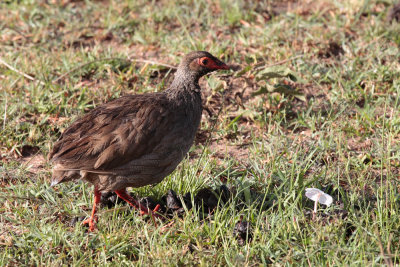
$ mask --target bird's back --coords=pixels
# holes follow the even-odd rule
[[[53,172],[53,184],[79,178],[84,178],[94,183],[101,182],[96,180],[108,180],[101,183],[112,183],[103,187],[115,187],[116,182],[121,186],[141,186],[158,182],[175,169],[190,148],[200,121],[201,113],[201,97],[194,95],[185,96],[182,103],[170,98],[164,93],[147,94],[124,96],[100,106],[94,109],[76,121],[63,133],[48,156],[55,165]],[[103,190],[116,190],[116,188],[107,188]],[[116,179],[120,181],[111,181]]]

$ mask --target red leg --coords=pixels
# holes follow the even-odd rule
[[[148,214],[151,216],[154,223],[156,225],[154,218],[162,218],[162,216],[156,213],[160,207],[160,205],[157,205],[153,211],[142,205],[136,200],[129,195],[126,191],[127,190],[116,190],[115,192],[118,196],[119,197],[127,202],[133,207],[140,210],[140,213],[141,215]]]
[[[99,192],[97,188],[95,185],[94,192],[94,202],[91,215],[89,218],[82,222],[83,225],[88,224],[89,226],[89,231],[92,232],[96,229],[95,225],[98,219],[96,215],[95,216],[96,210],[96,208],[99,203],[101,198],[101,195],[100,190]]]

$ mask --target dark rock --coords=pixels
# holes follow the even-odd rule
[[[224,203],[228,202],[231,197],[231,193],[228,187],[224,184],[222,185],[221,185],[219,189],[218,194],[220,196],[220,200]]]
[[[192,207],[191,197],[191,193],[189,192],[187,193],[183,196],[183,198],[184,202],[187,209],[190,210]]]
[[[246,221],[240,220],[241,221],[237,222],[234,228],[233,234],[235,235],[237,239],[239,244],[242,245],[246,244],[246,243],[251,241],[253,236],[252,235],[252,228],[250,223]]]
[[[175,211],[181,208],[182,208],[182,204],[180,200],[178,198],[175,192],[171,189],[167,192],[166,198],[167,206],[168,209]]]
[[[113,208],[114,207],[118,204],[123,203],[127,203],[118,197],[115,192],[105,192],[101,194],[100,204],[109,208]]]
[[[195,197],[194,201],[196,205],[197,206],[201,208],[206,212],[209,213],[215,209],[217,207],[218,203],[218,199],[215,192],[210,189],[206,188],[204,188],[199,191]]]

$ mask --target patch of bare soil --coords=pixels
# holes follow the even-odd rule
[[[258,101],[257,97],[253,97],[252,94],[256,89],[251,79],[244,77],[222,76],[220,79],[224,87],[222,91],[214,92],[208,85],[205,79],[201,80],[200,84],[202,88],[203,100],[203,121],[208,120],[211,126],[207,129],[199,129],[195,141],[196,144],[200,144],[207,145],[213,153],[213,157],[219,160],[225,159],[227,157],[232,157],[238,160],[248,158],[249,152],[251,133],[257,133],[261,134],[262,130],[250,117],[243,113],[251,109],[248,106],[255,107],[254,101]],[[227,130],[224,136],[216,134],[224,118],[229,118],[232,122],[234,119],[241,129],[238,131]],[[201,152],[200,148],[190,155],[192,159],[197,157]]]
[[[13,223],[6,221],[0,221],[0,246],[11,246],[13,245],[14,237],[17,237],[22,234],[28,231],[19,225],[16,225]]]
[[[387,20],[390,22],[394,21],[399,22],[400,22],[400,2],[396,4],[390,9],[390,10],[388,14]]]
[[[305,0],[301,1],[293,0],[284,0],[282,1],[268,1],[267,4],[259,0],[256,8],[257,13],[263,14],[267,19],[270,16],[277,16],[283,14],[290,13],[294,13],[303,16],[307,16],[317,13],[326,16],[331,15],[333,11],[337,11],[335,5],[330,1],[320,1],[316,2],[312,0]]]
[[[339,57],[340,55],[344,54],[344,51],[341,45],[338,43],[334,41],[330,41],[325,47],[321,48],[319,52],[318,53],[318,57],[323,58]]]
[[[21,163],[27,167],[29,171],[33,173],[37,173],[42,170],[44,169],[46,160],[42,154],[37,154],[30,156],[21,158],[20,161]]]
[[[352,151],[369,151],[372,145],[373,144],[371,139],[369,138],[364,139],[360,137],[357,137],[353,138],[349,138],[347,141],[347,148]]]
[[[20,148],[18,152],[14,150],[14,158],[29,170],[29,172],[30,172],[35,174],[44,169],[46,161],[44,157],[40,152],[40,151],[39,147],[29,145],[25,145]]]

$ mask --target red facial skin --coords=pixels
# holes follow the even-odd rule
[[[207,68],[214,70],[215,70],[221,69],[226,70],[230,68],[224,63],[218,60],[215,60],[208,57],[203,57],[198,59],[198,64]]]

